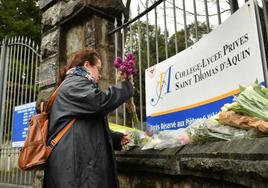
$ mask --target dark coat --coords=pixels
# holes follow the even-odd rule
[[[106,91],[100,91],[96,85],[91,83],[85,78],[78,76],[74,76],[66,78],[57,95],[51,109],[49,125],[49,136],[48,143],[72,118],[76,117],[78,119],[59,142],[53,150],[51,155],[48,160],[45,170],[45,178],[44,183],[46,188],[119,188],[115,162],[114,151],[114,147],[120,148],[120,142],[122,137],[122,133],[111,133],[109,129],[106,115],[115,109],[128,99],[133,95],[133,88],[131,82],[124,81],[116,85],[112,86]]]

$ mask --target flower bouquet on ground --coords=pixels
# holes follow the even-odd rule
[[[128,53],[125,59],[120,58],[122,57],[117,57],[114,62],[114,65],[117,70],[118,70],[118,75],[116,76],[120,78],[123,80],[130,80],[133,84],[133,76],[136,72],[135,64],[135,58],[133,54],[132,53]],[[133,97],[126,102],[128,111],[130,114],[135,127],[139,125],[140,122],[137,116],[135,103],[134,102]]]
[[[120,132],[128,135],[129,142],[125,145],[123,146],[123,150],[129,150],[136,146],[141,147],[145,144],[147,138],[146,134],[142,131],[138,129],[134,128],[130,128],[130,127],[123,126],[109,122],[109,128],[112,130],[116,132]]]

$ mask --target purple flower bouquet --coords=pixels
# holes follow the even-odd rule
[[[120,57],[117,57],[114,62],[114,65],[115,67],[119,72],[121,76],[124,80],[133,80],[133,76],[136,72],[135,64],[135,58],[133,54],[131,53],[129,53],[124,60]],[[135,126],[138,126],[139,124],[139,120],[136,113],[136,107],[133,98],[131,98],[126,102],[128,106],[127,107],[130,114],[132,118],[132,120]]]
[[[124,59],[123,61],[121,57],[117,57],[114,62],[115,69],[116,68],[117,68],[125,80],[129,80],[133,74],[134,75],[136,73],[135,64],[135,58],[133,54],[131,53],[129,53],[126,57],[125,61]]]

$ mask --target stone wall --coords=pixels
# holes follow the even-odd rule
[[[268,138],[259,138],[254,140],[240,140],[202,143],[175,148],[162,150],[150,150],[142,151],[138,148],[125,152],[117,152],[117,158],[121,188],[173,188],[215,187],[237,187],[268,188]]]
[[[203,178],[192,176],[177,176],[161,174],[149,173],[151,174],[139,172],[140,173],[130,173],[128,172],[122,173],[122,171],[119,177],[120,183],[120,187],[123,188],[246,188],[245,186],[232,183],[221,180],[216,180],[208,178]]]

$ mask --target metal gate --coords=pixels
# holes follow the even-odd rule
[[[38,89],[37,78],[38,80],[38,72],[37,68],[40,61],[39,47],[35,42],[28,38],[19,36],[8,39],[4,39],[1,43],[1,48],[0,55],[1,53],[0,70],[0,105],[1,109],[0,120],[0,140],[1,144],[0,151],[0,182],[5,183],[25,185],[31,185],[33,177],[32,172],[23,172],[19,170],[17,165],[19,148],[12,148],[12,140],[14,116],[14,107],[20,105],[36,101]]]

